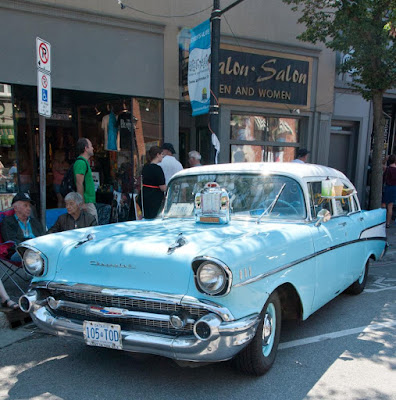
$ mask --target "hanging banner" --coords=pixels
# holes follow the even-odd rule
[[[210,99],[210,72],[211,68],[210,63],[211,47],[210,20],[208,19],[191,30],[191,38],[189,50],[188,86],[190,99],[192,108],[192,115],[195,116],[209,113]]]

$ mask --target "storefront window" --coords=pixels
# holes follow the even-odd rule
[[[11,205],[11,201],[16,190],[17,178],[17,169],[15,147],[15,136],[14,127],[13,108],[11,86],[6,84],[0,83],[0,210],[3,210],[7,208]]]
[[[257,115],[244,115],[232,114],[230,125],[231,153],[231,162],[259,162],[263,161],[276,162],[285,162],[292,161],[295,157],[295,151],[298,147],[299,141],[299,126],[300,120],[296,118],[273,117],[269,117]],[[255,142],[253,145],[246,142]]]
[[[238,162],[289,162],[295,159],[295,147],[287,147],[267,146],[245,145],[231,145],[231,163]]]
[[[79,137],[86,137],[93,143],[94,155],[90,160],[96,189],[96,203],[112,204],[114,191],[131,194],[135,191],[137,178],[145,161],[146,152],[153,144],[161,145],[163,136],[163,100],[148,98],[137,98],[112,94],[53,89],[52,94],[52,116],[46,119],[46,208],[64,207],[64,202],[59,193],[59,186],[65,174],[78,155],[75,150]],[[15,159],[19,160],[18,177],[21,191],[29,192],[38,205],[40,200],[39,161],[39,119],[37,111],[37,88],[30,86],[13,85],[15,108],[14,116],[17,141],[17,151],[9,144],[7,148],[1,147],[3,159],[10,163]],[[7,157],[3,156],[4,151],[8,152]]]

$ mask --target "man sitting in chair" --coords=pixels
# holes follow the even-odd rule
[[[96,218],[91,214],[83,210],[82,211],[83,200],[82,196],[76,192],[69,192],[65,197],[65,202],[67,213],[60,215],[54,225],[48,230],[48,234],[70,230],[78,228],[82,228],[97,225]]]
[[[26,240],[34,238],[43,235],[45,232],[39,220],[31,215],[31,205],[34,204],[30,197],[27,193],[17,193],[12,200],[12,205],[15,211],[15,214],[11,216],[7,216],[2,223],[2,237],[4,241],[12,241],[17,245]],[[14,253],[9,260],[14,261],[21,261],[20,257],[18,253]]]

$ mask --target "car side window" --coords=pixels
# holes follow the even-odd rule
[[[350,201],[350,197],[346,198],[338,199],[335,200],[335,206],[337,211],[337,215],[340,216],[341,215],[345,215],[349,214],[352,210],[351,204]]]
[[[310,199],[310,204],[311,214],[313,218],[317,218],[317,213],[323,209],[328,210],[332,215],[333,213],[331,199],[323,198],[321,195],[321,191],[322,187],[321,180],[316,182],[308,182],[308,188]]]

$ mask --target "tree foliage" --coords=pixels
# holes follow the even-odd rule
[[[350,85],[352,89],[359,92],[367,100],[373,100],[374,120],[374,141],[372,159],[372,180],[370,202],[372,208],[378,208],[381,202],[383,133],[384,119],[382,113],[383,94],[388,90],[396,87],[396,0],[282,0],[286,3],[292,5],[292,10],[301,12],[298,22],[305,25],[306,29],[298,38],[303,41],[315,43],[322,42],[329,48],[348,56],[340,67],[340,72],[347,72],[354,78]]]

